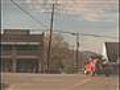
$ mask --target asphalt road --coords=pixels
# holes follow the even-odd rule
[[[92,77],[79,74],[72,74],[74,75],[70,74],[71,75],[63,74],[31,74],[15,73],[2,73],[2,83],[6,84],[6,86],[5,90],[119,90],[118,85],[119,85],[118,78],[119,77],[107,77],[103,76],[97,77]]]

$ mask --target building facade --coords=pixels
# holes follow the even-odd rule
[[[1,59],[1,71],[6,72],[30,72],[41,73],[43,72],[45,67],[44,52],[44,36],[43,32],[42,34],[30,34],[30,31],[28,30],[7,30],[9,29],[5,30],[3,31],[5,32],[1,33],[1,40],[0,44],[1,54],[0,61]]]
[[[120,57],[119,48],[120,50],[120,42],[105,42],[103,45],[103,53],[102,53],[105,58],[110,62],[118,62],[118,60]]]
[[[103,45],[103,55],[104,57],[107,61],[107,63],[108,61],[111,67],[111,72],[112,74],[116,74],[119,75],[120,69],[119,70],[120,66],[120,51],[119,53],[120,46],[120,42],[105,42]]]

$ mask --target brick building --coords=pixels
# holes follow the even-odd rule
[[[12,30],[8,29],[7,29],[5,30],[4,31],[4,32],[0,34],[1,36],[1,40],[0,44],[1,54],[0,61],[1,59],[1,71],[6,72],[34,72],[39,73],[43,72],[45,67],[44,62],[44,34],[30,34],[30,31],[28,30],[21,30],[17,29],[19,30],[13,29],[14,30],[10,29]]]

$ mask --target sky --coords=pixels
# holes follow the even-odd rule
[[[50,0],[12,0],[15,2],[26,11],[30,13],[35,19],[39,20],[39,23],[34,20],[29,16],[22,11],[11,2],[11,0],[1,0],[2,4],[2,9],[1,7],[2,15],[2,28],[4,29],[9,28],[14,29],[12,28],[29,29],[38,29],[33,31],[34,32],[40,32],[40,30],[49,30],[50,24],[50,20],[51,4],[54,3],[55,3],[55,7],[54,26],[54,30],[59,30],[73,32],[88,33],[92,33],[100,35],[104,35],[116,37],[117,38],[104,38],[88,36],[80,36],[80,46],[81,44],[80,50],[89,50],[97,52],[102,52],[102,44],[107,41],[113,42],[114,41],[118,41],[118,16],[119,12],[118,7],[118,0],[54,0],[56,1]],[[62,34],[65,38],[65,40],[69,42],[71,46],[71,47],[75,47],[75,38],[74,36]]]

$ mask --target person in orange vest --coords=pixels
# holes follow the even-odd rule
[[[97,64],[97,59],[93,59],[90,63],[90,68],[89,66],[90,70],[90,73],[93,77],[96,73],[97,71],[98,70],[96,66]]]

